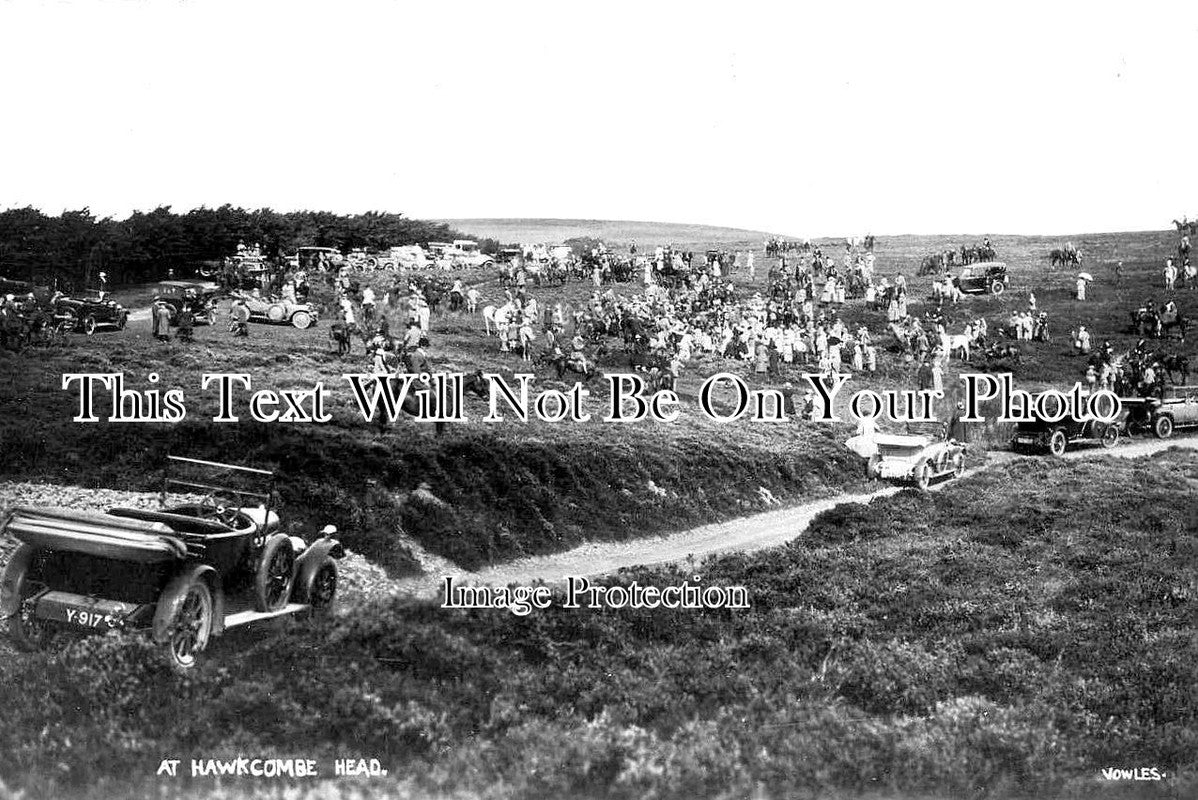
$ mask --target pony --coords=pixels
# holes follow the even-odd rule
[[[330,340],[336,343],[338,357],[344,357],[351,354],[352,350],[352,340],[353,330],[343,322],[337,322],[330,325],[329,336]]]

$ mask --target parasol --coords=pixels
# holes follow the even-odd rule
[[[1086,272],[1079,273],[1078,278],[1084,280],[1089,281],[1093,281],[1093,277],[1090,273]]]

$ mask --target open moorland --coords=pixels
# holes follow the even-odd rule
[[[159,780],[152,775],[162,757],[293,756],[330,760],[346,752],[368,754],[387,764],[391,776],[370,781],[300,781],[287,796],[612,797],[1069,797],[1191,797],[1197,789],[1198,697],[1195,682],[1198,540],[1192,509],[1198,456],[1171,451],[1149,460],[1100,459],[1077,462],[1016,459],[929,495],[912,492],[827,512],[800,538],[770,551],[711,559],[701,568],[704,584],[748,587],[752,608],[740,611],[568,610],[559,591],[552,607],[521,617],[505,611],[449,611],[432,604],[384,599],[362,604],[329,624],[280,631],[182,679],[167,668],[143,639],[114,636],[85,640],[54,656],[41,654],[0,662],[0,747],[7,755],[6,780],[36,796],[281,796],[281,784],[206,778]],[[603,585],[671,585],[691,579],[693,567],[626,570]],[[1156,768],[1163,781],[1131,784],[1103,780],[1102,768]]]
[[[30,796],[170,794],[152,770],[168,754],[368,754],[391,769],[369,792],[462,797],[1145,796],[1193,796],[1196,745],[1194,493],[1198,462],[1192,454],[1168,453],[1147,460],[1010,458],[931,495],[912,492],[827,512],[802,536],[785,547],[710,560],[700,568],[705,583],[748,587],[750,610],[710,612],[625,611],[453,612],[412,600],[358,599],[326,625],[278,629],[183,678],[161,667],[146,642],[117,636],[78,643],[59,653],[6,658],[0,666],[0,752],[11,754],[2,779]],[[468,397],[468,421],[436,437],[430,425],[406,418],[385,429],[361,419],[341,375],[369,369],[361,342],[343,359],[327,336],[333,290],[314,289],[325,318],[312,330],[252,324],[249,339],[233,339],[224,324],[197,328],[194,343],[155,341],[144,313],[125,328],[0,356],[0,478],[103,489],[155,490],[168,452],[276,469],[284,515],[301,535],[332,521],[350,550],[396,577],[416,573],[420,548],[467,569],[597,542],[657,535],[766,508],[870,487],[856,458],[843,447],[849,424],[714,422],[694,402],[705,377],[724,370],[750,377],[748,363],[705,357],[688,364],[678,382],[684,413],[673,423],[599,421],[607,393],[602,380],[590,383],[592,422],[482,422],[487,403]],[[1135,344],[1127,314],[1146,299],[1165,300],[1160,270],[1177,243],[1172,231],[1061,237],[991,236],[998,258],[1010,265],[1010,289],[1000,296],[970,296],[947,309],[952,333],[982,315],[995,333],[1034,294],[1051,321],[1053,341],[1026,344],[1014,377],[1021,388],[1065,387],[1082,378],[1086,362],[1073,354],[1068,331],[1082,324],[1121,352]],[[320,380],[330,387],[328,424],[214,423],[215,394],[199,387],[203,372],[247,373],[257,388],[303,389]],[[183,423],[74,423],[76,397],[61,387],[65,372],[124,373],[131,390],[182,388],[189,412]],[[485,335],[482,317],[441,311],[432,317],[429,354],[440,371],[536,372],[536,387],[566,388],[546,365],[526,365]],[[932,279],[915,275],[924,256],[977,243],[981,236],[879,237],[876,274],[907,276],[913,315],[925,309]],[[849,389],[913,387],[915,366],[887,348],[886,314],[850,300],[840,312],[852,329],[864,324],[882,343],[877,374],[853,374]],[[733,275],[742,297],[765,291],[768,266],[754,233],[697,229],[692,247],[756,247],[757,276]],[[614,223],[573,223],[557,238],[604,233],[613,249],[688,241]],[[1094,280],[1084,303],[1073,297],[1077,267],[1052,267],[1047,253],[1068,241],[1080,248]],[[585,304],[595,287],[578,282],[530,290],[542,304]],[[627,571],[609,583],[675,584],[695,571],[681,566]],[[1134,786],[1101,780],[1101,768],[1158,767],[1168,780]],[[460,272],[491,304],[503,297],[495,274]],[[989,424],[969,458],[984,462],[987,447],[1005,447],[1008,430]],[[145,285],[116,288],[116,297],[138,312],[153,294]],[[632,371],[615,339],[598,364],[604,373]],[[958,372],[978,368],[954,359],[944,379],[951,393],[938,411],[947,419]],[[381,295],[395,287],[390,273],[360,273]],[[357,791],[348,783],[308,787],[314,797]],[[1184,314],[1198,308],[1198,292],[1171,292]],[[208,780],[178,785],[186,793],[224,792]],[[1159,343],[1192,358],[1191,342]],[[619,294],[642,291],[631,282],[610,287]],[[800,381],[798,367],[771,385]],[[245,784],[236,793],[283,791]],[[844,243],[821,240],[829,256]]]

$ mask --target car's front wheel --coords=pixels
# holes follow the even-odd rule
[[[1115,424],[1108,423],[1104,425],[1101,434],[1101,443],[1104,448],[1111,448],[1117,445],[1120,435],[1119,427]]]
[[[84,333],[89,336],[94,334],[97,328],[97,322],[94,315],[88,314],[82,319],[82,328]]]
[[[1167,439],[1172,435],[1174,428],[1174,423],[1171,417],[1165,415],[1161,415],[1156,418],[1153,423],[1153,432],[1156,437],[1162,439]]]
[[[326,555],[320,562],[305,569],[301,573],[296,590],[299,599],[309,605],[311,615],[315,617],[327,617],[333,614],[338,586],[339,572],[335,559]]]
[[[917,467],[915,475],[915,482],[918,489],[922,491],[927,491],[929,487],[932,475],[932,466],[929,461],[925,461]]]
[[[965,471],[965,457],[963,451],[954,455],[952,460],[953,474],[956,479],[962,477]]]

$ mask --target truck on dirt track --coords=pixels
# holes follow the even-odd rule
[[[16,507],[0,525],[0,531],[20,541],[0,580],[0,616],[7,620],[10,638],[22,650],[40,649],[63,637],[118,630],[146,630],[176,670],[192,669],[211,638],[241,625],[305,612],[316,616],[332,613],[338,586],[337,560],[345,554],[330,525],[311,543],[284,532],[273,506],[273,472],[170,455],[161,510],[114,508],[104,514],[59,508]],[[188,470],[229,478],[221,483],[178,478],[179,472]],[[176,502],[167,504],[170,492],[187,494]]]

